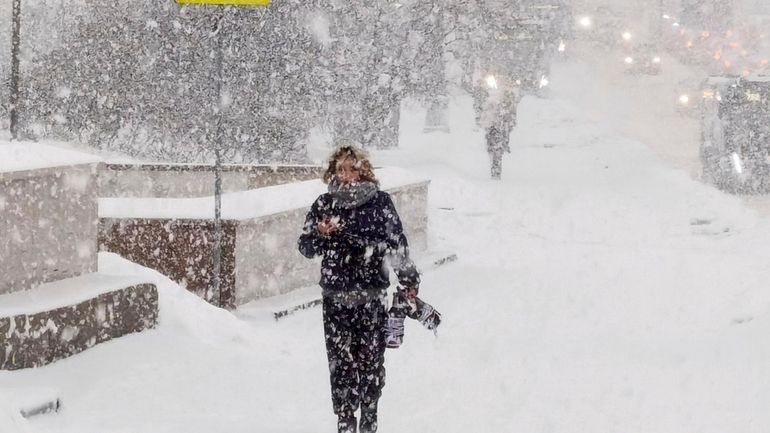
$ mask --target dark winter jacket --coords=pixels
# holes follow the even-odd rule
[[[487,130],[485,135],[487,146],[487,151],[490,153],[495,153],[510,152],[510,130],[507,125],[494,125]]]
[[[385,264],[387,258],[394,270],[401,285],[407,288],[419,288],[420,276],[409,256],[408,245],[401,222],[390,195],[379,190],[370,200],[355,208],[349,209],[335,206],[330,194],[323,194],[314,202],[306,218],[303,230],[298,242],[299,251],[307,258],[323,256],[320,283],[325,297],[360,297],[369,298],[384,295],[389,284],[389,273]],[[322,235],[317,229],[318,223],[326,218],[339,218],[338,224],[339,230],[327,235]]]
[[[488,152],[495,153],[510,152],[510,148],[509,144],[511,131],[516,125],[516,106],[515,97],[511,94],[506,94],[502,101],[496,102],[485,114],[486,117],[484,123],[486,130],[485,138]]]

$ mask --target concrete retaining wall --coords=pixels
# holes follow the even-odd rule
[[[238,225],[236,238],[235,271],[236,302],[240,304],[256,299],[285,293],[294,289],[316,284],[320,278],[320,260],[308,260],[298,252],[297,241],[309,208],[301,208],[283,213],[246,221],[241,221]],[[413,254],[419,254],[427,249],[427,202],[428,182],[399,187],[389,190],[401,218]]]
[[[0,294],[26,290],[43,283],[76,276],[95,271],[97,262],[97,164],[79,165],[0,173],[0,234]]]
[[[60,306],[50,310],[25,314],[16,314],[0,319],[0,370],[12,370],[39,367],[81,352],[97,344],[128,334],[155,327],[158,320],[158,295],[156,287],[152,284],[138,284],[106,292],[71,305]],[[0,302],[12,302],[7,299],[13,295],[0,296]],[[51,296],[56,297],[57,290],[51,290]]]
[[[173,164],[106,164],[100,172],[99,181],[99,197],[140,197],[185,198],[210,196],[214,194],[214,176],[213,165]],[[259,188],[267,186],[320,178],[323,168],[315,166],[222,165],[222,188],[225,193]]]
[[[319,280],[319,262],[306,259],[297,251],[297,241],[313,197],[308,197],[304,206],[254,218],[228,219],[223,221],[224,231],[221,276],[221,294],[207,293],[213,281],[212,265],[213,225],[211,219],[141,218],[119,218],[114,215],[100,220],[99,249],[116,253],[131,261],[153,268],[213,303],[225,307],[231,307],[259,298],[286,293],[292,290],[314,284]],[[428,181],[417,181],[386,189],[391,195],[402,220],[412,253],[417,255],[427,249],[427,221]]]

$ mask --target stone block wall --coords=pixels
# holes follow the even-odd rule
[[[319,260],[307,260],[297,251],[297,242],[310,204],[309,200],[306,206],[271,215],[239,220],[223,220],[224,236],[222,241],[221,294],[207,294],[206,290],[212,286],[213,278],[212,254],[213,240],[213,222],[209,220],[177,219],[104,218],[100,220],[99,233],[100,250],[117,253],[127,259],[158,271],[216,305],[230,308],[258,298],[281,294],[317,283],[319,276]],[[427,248],[427,198],[429,182],[425,181],[389,189],[402,220],[412,253],[418,254]]]
[[[396,188],[389,191],[402,221],[405,233],[408,239],[411,251],[416,252],[426,251],[428,244],[427,232],[428,226],[428,196],[429,182],[421,182],[423,183],[414,184]]]
[[[147,197],[170,198],[186,198],[212,196],[214,192],[214,173],[212,165],[162,164],[106,164],[101,171],[99,181],[99,197]],[[222,189],[224,193],[248,190],[268,186],[320,178],[323,168],[316,166],[223,165],[222,170]]]
[[[236,231],[235,280],[236,303],[241,304],[255,299],[287,293],[292,290],[317,284],[320,277],[320,260],[308,260],[298,252],[297,243],[309,207],[296,209],[278,214],[240,222]],[[428,181],[389,189],[390,193],[403,224],[405,233],[409,241],[412,254],[418,255],[427,249],[427,203]]]
[[[242,304],[252,300],[285,293],[297,288],[309,286],[318,283],[320,260],[308,260],[298,252],[297,243],[309,208],[300,208],[274,215],[242,222],[238,227],[236,241],[236,303]]]
[[[128,334],[142,331],[156,326],[158,319],[158,293],[154,284],[139,284],[99,295],[94,298],[73,305],[33,314],[24,314],[0,318],[0,370],[13,370],[43,366],[81,352],[97,344]]]
[[[214,243],[214,223],[208,220],[161,219],[101,219],[99,229],[99,250],[115,253],[128,260],[156,270],[192,292],[212,303],[223,306],[233,306],[235,278],[234,266],[235,260],[235,240],[237,221],[222,221],[223,230],[221,264],[221,286],[223,293],[206,293],[212,287],[214,277],[212,256]]]
[[[96,240],[98,224],[97,209],[97,164],[80,165],[0,173],[0,234],[0,290],[0,294],[26,290],[40,284],[95,271],[97,262],[97,247]]]

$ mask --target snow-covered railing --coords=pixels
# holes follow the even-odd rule
[[[306,259],[298,253],[296,244],[309,206],[327,188],[319,179],[224,194],[222,198],[222,214],[224,231],[221,278],[224,295],[206,299],[231,307],[258,298],[285,293],[297,288],[315,284],[319,278],[318,263]],[[127,259],[157,270],[202,296],[211,285],[212,279],[211,251],[213,242],[214,197],[184,199],[162,198],[100,198],[99,203],[100,231],[100,248],[121,255]],[[388,168],[376,170],[383,189],[391,193],[404,224],[413,252],[418,253],[427,248],[427,197],[429,181],[402,169]]]
[[[120,164],[110,163],[105,164],[99,175],[99,197],[137,197],[182,198],[204,197],[214,195],[214,169],[213,165],[191,164]],[[322,167],[302,165],[222,165],[222,187],[224,192],[234,192],[293,182],[315,179],[321,177]]]

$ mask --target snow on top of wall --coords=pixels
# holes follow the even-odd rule
[[[66,306],[72,306],[102,294],[140,284],[147,283],[149,280],[132,276],[124,276],[106,275],[98,273],[93,273],[80,276],[43,284],[34,289],[0,295],[0,317],[10,317],[25,314],[34,314]]]
[[[269,336],[272,329],[268,326],[261,330],[254,329],[249,323],[239,320],[229,311],[210,304],[197,295],[189,291],[160,273],[125,259],[114,253],[99,252],[98,265],[100,273],[109,275],[132,276],[151,282],[157,287],[159,307],[158,330],[171,333],[175,339],[181,336],[189,336],[206,343],[239,342],[252,342],[252,344],[264,344],[264,340],[260,340],[260,332]]]
[[[222,195],[222,219],[239,220],[261,217],[310,206],[317,197],[327,191],[327,186],[319,180],[312,180],[225,194]],[[210,196],[197,198],[99,198],[99,218],[209,219],[214,218],[214,198]],[[399,168],[391,167],[376,170],[376,175],[380,182],[381,189],[388,190],[408,185],[428,181],[424,176]]]
[[[91,154],[66,148],[61,145],[54,143],[47,144],[32,142],[16,142],[0,141],[0,173],[15,172],[54,167],[93,163],[100,162],[101,158]]]
[[[747,81],[756,82],[760,82],[764,83],[766,82],[770,82],[770,75],[760,74],[751,74],[747,79]]]

